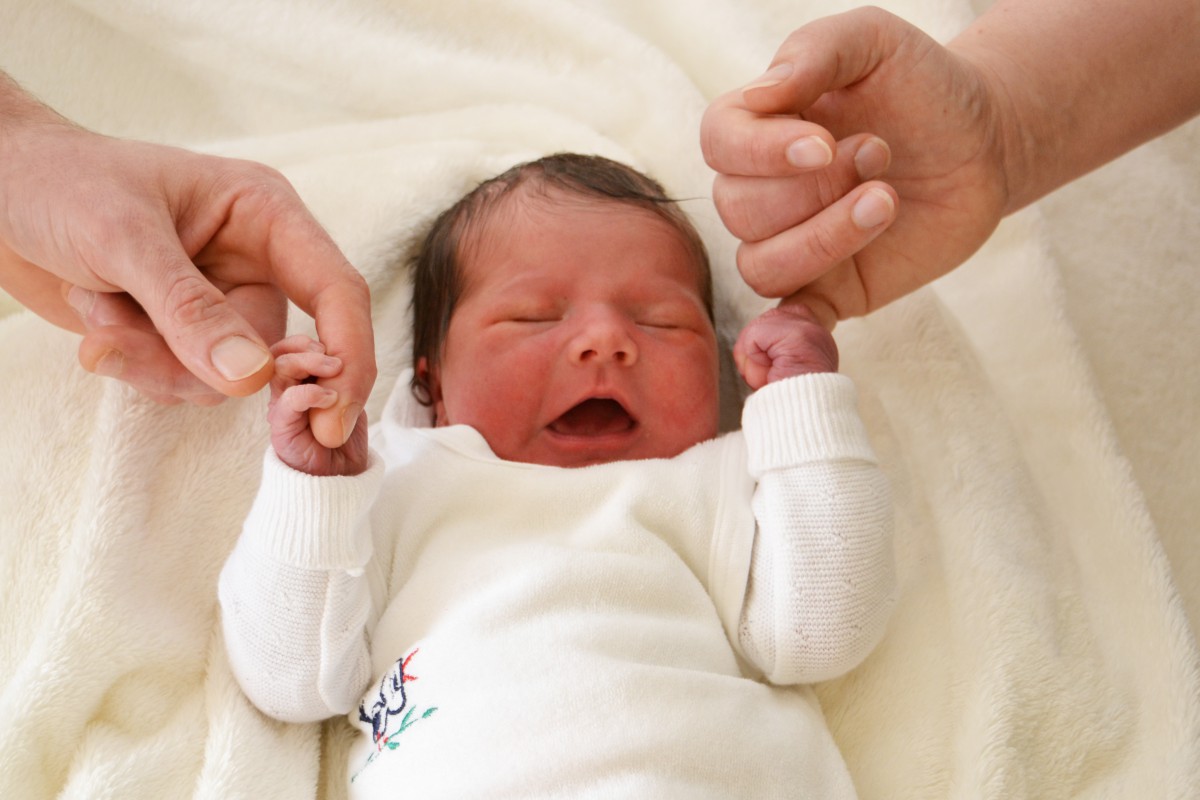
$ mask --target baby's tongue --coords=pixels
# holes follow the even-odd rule
[[[577,405],[565,413],[554,422],[551,427],[557,433],[574,436],[597,436],[625,432],[633,426],[633,420],[619,403],[610,399],[590,399]]]

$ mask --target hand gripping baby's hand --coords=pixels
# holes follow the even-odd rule
[[[752,321],[743,329],[733,349],[734,360],[743,378],[751,388],[756,390],[769,383],[798,375],[820,372],[836,372],[838,364],[838,352],[832,334],[818,322],[814,314],[803,305],[788,305],[770,309]]]
[[[321,385],[318,381],[335,377],[342,372],[342,360],[326,354],[323,344],[306,336],[298,335],[283,339],[270,349],[275,359],[275,373],[271,383],[271,397],[268,414],[272,445],[281,461],[294,469],[316,476],[355,475],[366,470],[368,458],[366,414],[362,412],[351,435],[343,445],[337,448],[327,448],[314,437],[310,422],[310,410],[332,408],[338,400],[336,391]]]

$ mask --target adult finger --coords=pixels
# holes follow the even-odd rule
[[[833,161],[836,144],[834,138],[825,128],[795,116],[764,116],[751,111],[742,105],[740,92],[731,92],[717,99],[706,109],[701,122],[701,147],[707,163],[719,173],[752,176],[792,175],[802,171],[826,167]]]
[[[337,401],[332,407],[315,409],[310,413],[313,435],[322,445],[332,448],[340,447],[353,432],[375,380],[376,368],[369,290],[364,279],[348,262],[329,236],[301,205],[284,210],[277,215],[269,243],[268,256],[276,282],[297,306],[314,318],[319,338],[329,355],[340,359],[344,368],[334,377],[320,379],[319,384],[337,392]]]
[[[736,236],[745,241],[758,241],[766,239],[798,224],[833,204],[862,182],[882,175],[890,164],[890,149],[880,138],[861,133],[839,143],[836,160],[827,168],[792,176],[771,178],[719,175],[714,179],[713,194],[714,203],[725,226]]]
[[[150,332],[155,331],[154,325],[143,309],[125,292],[97,292],[74,285],[63,283],[63,294],[65,298],[78,315],[86,330],[92,330],[108,327],[128,327]]]
[[[741,88],[721,96],[709,106],[702,120],[701,141],[705,159],[712,168],[723,174],[764,176],[796,174],[793,151],[816,127],[799,118],[827,93],[846,88],[869,76],[908,34],[911,27],[881,9],[866,8],[817,20],[797,30],[782,44],[765,74]],[[857,132],[869,130],[866,119]]]
[[[879,8],[865,7],[818,19],[794,31],[778,49],[767,71],[737,92],[743,107],[757,114],[798,114],[815,105],[822,95],[848,87],[864,79],[908,41],[928,42],[928,37],[902,19]]]
[[[92,373],[121,380],[157,402],[168,404],[185,401],[200,405],[214,405],[226,397],[198,379],[182,365],[160,335],[154,332],[128,326],[107,326],[88,331],[79,345],[78,358],[82,367]]]
[[[77,322],[83,326],[84,338],[79,345],[78,356],[81,365],[89,372],[122,380],[156,402],[169,405],[188,401],[203,405],[214,404],[224,397],[193,375],[178,361],[141,307],[123,292],[96,292],[66,283],[62,283],[62,296],[78,316]]]
[[[227,396],[246,396],[259,390],[272,375],[272,362],[267,345],[252,325],[235,310],[225,295],[202,274],[183,251],[174,230],[167,228],[121,240],[123,247],[112,254],[114,261],[123,266],[122,285],[146,313],[180,363],[210,387]]]
[[[142,307],[127,294],[118,292],[95,292],[68,285],[65,295],[87,330],[79,352],[81,364],[90,371],[124,380],[151,398],[174,397],[199,405],[212,405],[215,399],[225,395],[194,376],[178,358]],[[264,339],[272,341],[282,336],[286,314],[286,302],[277,288],[261,284],[228,287],[222,301],[239,319],[254,320],[253,330]]]
[[[895,218],[899,199],[894,188],[875,180],[859,187],[823,211],[795,226],[767,239],[744,243],[739,247],[737,257],[738,268],[744,279],[756,292],[765,297],[784,297],[790,295],[854,255],[885,230]]]
[[[77,316],[65,300],[60,291],[61,281],[58,277],[34,265],[0,243],[0,287],[24,307],[58,327],[82,333],[83,327]]]

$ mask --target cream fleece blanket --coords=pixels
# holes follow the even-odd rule
[[[1200,130],[1192,124],[1008,221],[972,262],[944,281],[837,331],[846,370],[860,385],[863,415],[895,489],[901,599],[886,641],[860,669],[818,691],[862,798],[1191,798],[1200,796],[1200,666],[1194,634],[1200,603],[1196,497],[1200,495],[1196,347],[1200,339]],[[714,251],[725,336],[764,305],[737,283],[731,242],[716,219],[697,142],[698,119],[708,99],[759,74],[788,30],[849,4],[797,0],[341,0],[323,1],[4,0],[0,66],[70,117],[95,129],[263,160],[284,170],[372,285],[382,372],[369,412],[376,415],[407,354],[407,281],[398,265],[411,238],[435,212],[475,181],[521,159],[565,149],[604,153],[650,170],[688,204]],[[282,725],[265,720],[242,699],[225,663],[216,615],[215,578],[252,498],[266,432],[263,396],[206,409],[156,406],[75,366],[73,338],[23,313],[0,320],[0,746],[0,797],[9,798],[338,797],[344,728]],[[967,0],[898,0],[883,5],[946,39],[984,3]],[[732,735],[754,736],[748,719]]]

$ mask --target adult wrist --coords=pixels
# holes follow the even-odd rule
[[[1006,216],[1035,201],[1050,189],[1034,185],[1034,176],[1046,174],[1038,165],[1038,160],[1045,158],[1054,136],[1046,128],[1051,115],[1037,111],[1045,105],[1033,92],[1037,81],[1022,80],[1019,68],[1001,51],[994,48],[972,27],[946,45],[948,50],[973,77],[976,85],[972,88],[981,107],[978,112],[981,124],[988,133],[986,140],[988,152],[980,155],[992,162],[1004,200],[1001,214]]]

